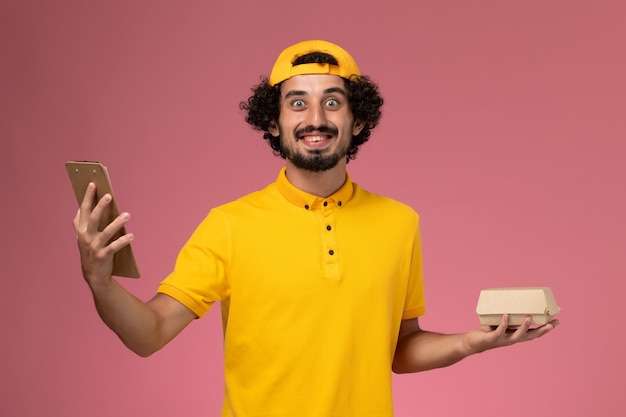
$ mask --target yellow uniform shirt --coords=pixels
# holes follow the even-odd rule
[[[159,291],[177,299],[201,318],[216,300],[221,302],[224,328],[225,392],[223,416],[304,417],[354,416],[359,417],[389,417],[393,415],[391,388],[391,367],[401,320],[420,316],[424,311],[421,250],[418,217],[411,208],[396,201],[367,192],[348,179],[336,193],[327,198],[320,198],[298,190],[288,182],[283,168],[277,181],[264,189],[212,210],[181,250],[174,271],[160,284]]]

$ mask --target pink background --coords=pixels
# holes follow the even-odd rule
[[[146,360],[133,356],[99,320],[81,275],[71,222],[77,207],[63,165],[70,159],[100,160],[109,166],[120,206],[134,214],[129,229],[136,234],[135,250],[144,278],[122,281],[133,293],[147,300],[173,265],[177,251],[210,208],[273,182],[282,163],[245,123],[238,106],[284,46],[309,38],[326,38],[351,50],[363,70],[378,82],[387,101],[382,124],[349,168],[354,179],[364,187],[411,204],[422,217],[428,311],[422,322],[426,328],[446,332],[464,331],[478,324],[474,309],[480,289],[496,286],[551,286],[562,309],[560,329],[542,340],[476,356],[448,369],[394,378],[397,416],[623,416],[626,410],[623,317],[626,270],[625,182],[626,178],[626,49],[625,8],[622,1],[314,1],[33,1],[3,0],[0,4],[0,161],[2,256],[0,372],[0,416],[146,416],[219,415],[222,393],[221,336],[218,309],[194,323],[164,350]]]

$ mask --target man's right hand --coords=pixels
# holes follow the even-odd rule
[[[134,237],[131,233],[126,234],[113,241],[108,243],[114,234],[124,227],[131,217],[126,211],[122,213],[101,231],[99,229],[102,219],[109,207],[112,198],[110,194],[105,194],[92,209],[96,193],[96,187],[94,183],[90,183],[85,193],[83,200],[73,221],[80,253],[83,276],[92,289],[110,283],[113,266],[113,255],[131,242]]]

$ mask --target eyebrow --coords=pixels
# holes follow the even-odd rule
[[[325,90],[324,91],[325,95],[333,93],[338,93],[344,96],[345,98],[346,94],[345,90],[339,87],[332,87]],[[305,96],[309,94],[305,91],[301,90],[292,90],[288,92],[287,92],[285,96],[285,98],[287,98],[295,96]]]

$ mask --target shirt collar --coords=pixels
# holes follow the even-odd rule
[[[276,184],[278,190],[283,197],[291,203],[306,210],[314,209],[326,203],[331,204],[339,208],[343,207],[352,197],[354,189],[353,184],[348,173],[346,173],[346,179],[343,185],[334,193],[330,196],[325,198],[313,195],[305,192],[297,188],[288,181],[286,174],[286,168],[282,167],[277,179]]]

